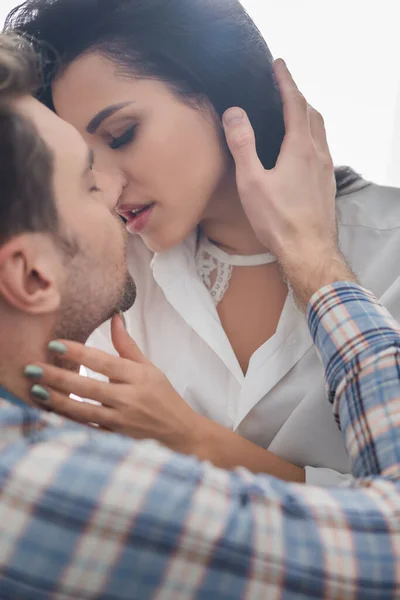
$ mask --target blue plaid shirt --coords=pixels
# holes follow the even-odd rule
[[[349,488],[324,489],[286,483],[265,475],[253,475],[241,468],[229,473],[192,458],[177,455],[153,442],[136,442],[114,435],[97,432],[28,407],[2,389],[0,407],[0,600],[82,600],[98,598],[106,600],[271,600],[280,599],[373,600],[400,599],[400,332],[398,326],[372,295],[354,284],[339,283],[320,290],[311,301],[308,313],[310,330],[324,362],[334,414],[344,437],[356,478]]]

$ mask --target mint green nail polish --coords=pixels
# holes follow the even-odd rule
[[[43,377],[44,373],[43,369],[37,366],[33,365],[27,365],[24,370],[24,374],[27,378],[34,379],[40,379]]]
[[[31,389],[31,394],[36,398],[41,401],[46,402],[49,400],[50,396],[49,392],[41,386],[37,385],[34,385]]]
[[[59,354],[66,354],[67,352],[67,347],[63,344],[59,342],[55,341],[51,341],[48,345],[48,350]]]

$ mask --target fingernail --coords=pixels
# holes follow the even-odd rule
[[[243,120],[245,114],[243,110],[239,108],[232,108],[227,110],[224,114],[223,118],[226,125],[231,126]]]
[[[126,322],[126,320],[123,312],[121,311],[119,311],[119,315],[123,323],[125,330],[127,329]]]
[[[34,397],[43,402],[47,402],[50,398],[50,394],[46,389],[41,386],[37,385],[34,385],[31,389],[31,393]]]
[[[40,379],[43,377],[44,373],[43,369],[37,366],[33,365],[27,365],[24,370],[24,373],[25,377],[32,379]]]
[[[57,341],[51,341],[48,345],[48,350],[59,354],[66,354],[67,352],[67,347],[63,344]]]

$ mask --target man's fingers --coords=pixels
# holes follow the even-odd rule
[[[111,322],[111,335],[113,344],[120,357],[142,364],[151,364],[141,351],[135,342],[126,331],[124,322],[120,315],[114,315]]]
[[[274,63],[274,72],[282,97],[285,126],[287,136],[294,137],[298,139],[308,141],[310,137],[310,126],[307,101],[299,90],[294,80],[285,63],[282,59],[277,59]]]
[[[328,144],[327,137],[324,120],[321,114],[310,105],[308,107],[310,126],[312,136],[314,143],[316,147],[319,152],[324,153],[330,156],[330,152]]]
[[[235,162],[237,171],[240,176],[243,183],[243,177],[250,181],[256,179],[265,173],[264,168],[257,155],[256,146],[255,134],[247,115],[242,109],[235,107],[226,111],[223,117],[223,123],[228,146],[231,152]]]

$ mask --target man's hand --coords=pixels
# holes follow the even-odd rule
[[[325,285],[339,280],[354,280],[354,276],[346,265],[337,247],[337,236],[335,206],[336,189],[333,164],[329,150],[322,116],[310,106],[298,89],[283,60],[276,60],[275,65],[275,74],[282,96],[286,133],[276,167],[269,171],[265,170],[257,156],[254,132],[245,112],[238,108],[229,109],[224,116],[224,125],[228,144],[236,164],[236,178],[241,201],[252,226],[260,241],[276,256],[301,305],[305,307],[313,293]]]

